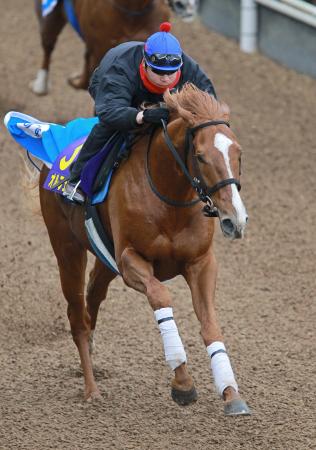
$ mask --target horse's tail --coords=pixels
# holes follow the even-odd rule
[[[39,203],[39,193],[38,186],[40,171],[34,165],[30,164],[28,160],[26,160],[24,154],[20,154],[22,162],[20,173],[21,184],[23,189],[26,194],[26,199],[27,205],[34,215],[41,216],[41,213]],[[42,164],[40,161],[39,163],[41,166]]]

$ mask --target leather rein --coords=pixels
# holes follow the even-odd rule
[[[205,203],[203,210],[204,215],[208,217],[218,217],[218,212],[214,204],[211,196],[220,189],[231,184],[235,184],[240,191],[241,186],[239,180],[232,178],[228,178],[220,181],[211,187],[207,185],[202,175],[194,150],[194,145],[193,141],[195,133],[200,129],[211,126],[222,125],[230,126],[228,122],[220,120],[214,121],[209,121],[192,128],[187,128],[185,139],[185,161],[182,160],[169,135],[167,129],[167,124],[162,119],[161,121],[163,128],[165,142],[182,171],[195,191],[197,192],[198,198],[187,202],[180,202],[169,198],[159,193],[153,182],[149,168],[149,159],[151,144],[155,131],[155,127],[152,132],[148,143],[145,169],[148,182],[152,190],[159,199],[170,206],[181,207],[190,207],[195,205],[201,201],[201,202]],[[194,175],[192,178],[187,166],[187,161],[190,154],[192,154],[192,162]]]

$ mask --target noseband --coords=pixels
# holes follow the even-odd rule
[[[168,198],[159,193],[153,183],[149,170],[149,155],[152,139],[154,132],[152,133],[147,150],[146,167],[146,175],[151,188],[156,195],[164,202],[172,206],[183,207],[187,207],[192,206],[201,201],[205,204],[203,211],[204,215],[208,217],[218,217],[218,212],[211,197],[215,192],[228,185],[235,184],[240,191],[241,186],[239,180],[232,178],[224,179],[210,187],[206,184],[202,174],[194,152],[194,144],[193,142],[194,136],[197,130],[211,126],[222,125],[230,126],[228,122],[219,120],[217,121],[209,121],[192,128],[187,128],[185,139],[185,163],[181,158],[170,137],[167,130],[167,124],[161,119],[165,141],[168,147],[181,169],[193,188],[197,193],[199,198],[189,202],[179,202]],[[194,175],[192,178],[187,166],[187,161],[190,154],[192,154],[192,159]]]

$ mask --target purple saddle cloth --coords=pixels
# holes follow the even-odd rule
[[[101,167],[103,163],[107,158],[113,147],[117,144],[119,140],[122,141],[122,137],[119,132],[115,132],[110,138],[103,148],[85,164],[81,174],[81,182],[80,186],[87,196],[91,198],[94,193],[94,186],[96,178]]]

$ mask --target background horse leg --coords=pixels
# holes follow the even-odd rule
[[[86,47],[84,55],[84,64],[82,73],[78,74],[78,73],[73,75],[68,78],[68,81],[69,85],[76,89],[81,89],[85,90],[87,89],[89,85],[89,81],[92,73],[91,64],[91,54],[88,49],[87,47]],[[94,67],[96,67],[96,63]]]
[[[146,295],[153,310],[162,336],[164,347],[166,360],[171,368],[174,370],[175,376],[172,382],[172,399],[181,405],[186,405],[196,400],[197,396],[192,377],[189,375],[186,363],[186,358],[182,343],[178,333],[177,327],[173,318],[173,314],[171,304],[171,298],[169,290],[154,276],[152,264],[147,261],[132,248],[126,248],[123,252],[119,264],[120,270],[124,280],[127,285]]]
[[[72,335],[79,352],[84,377],[85,387],[85,399],[89,400],[95,398],[99,398],[100,394],[94,378],[91,359],[89,352],[90,318],[85,305],[84,296],[85,274],[87,259],[87,252],[85,248],[81,246],[79,242],[73,234],[69,224],[68,220],[60,206],[60,201],[52,193],[40,188],[40,197],[42,214],[47,228],[52,246],[58,262],[62,291],[68,303],[67,313],[70,324]],[[43,185],[45,174],[42,173],[40,179],[40,186]]]
[[[117,275],[109,269],[96,257],[94,268],[91,270],[88,283],[86,300],[87,304],[87,309],[90,319],[91,331],[89,341],[89,349],[91,355],[94,348],[94,335],[99,308],[101,303],[106,297],[109,284]]]
[[[37,95],[46,95],[49,90],[49,85],[48,81],[49,75],[49,70],[51,55],[54,49],[58,36],[67,22],[63,9],[63,2],[59,1],[53,11],[45,17],[42,17],[42,13],[41,0],[35,0],[35,8],[40,27],[41,44],[44,52],[41,68],[38,72],[36,77],[29,85],[30,89]]]
[[[194,309],[201,326],[201,334],[206,347],[211,358],[211,366],[217,390],[224,400],[224,410],[226,415],[241,415],[250,414],[250,411],[245,402],[241,398],[238,392],[238,388],[223,342],[223,336],[217,320],[215,308],[215,292],[217,273],[217,265],[215,257],[211,249],[208,255],[194,264],[187,266],[184,275],[187,281],[191,291]]]

